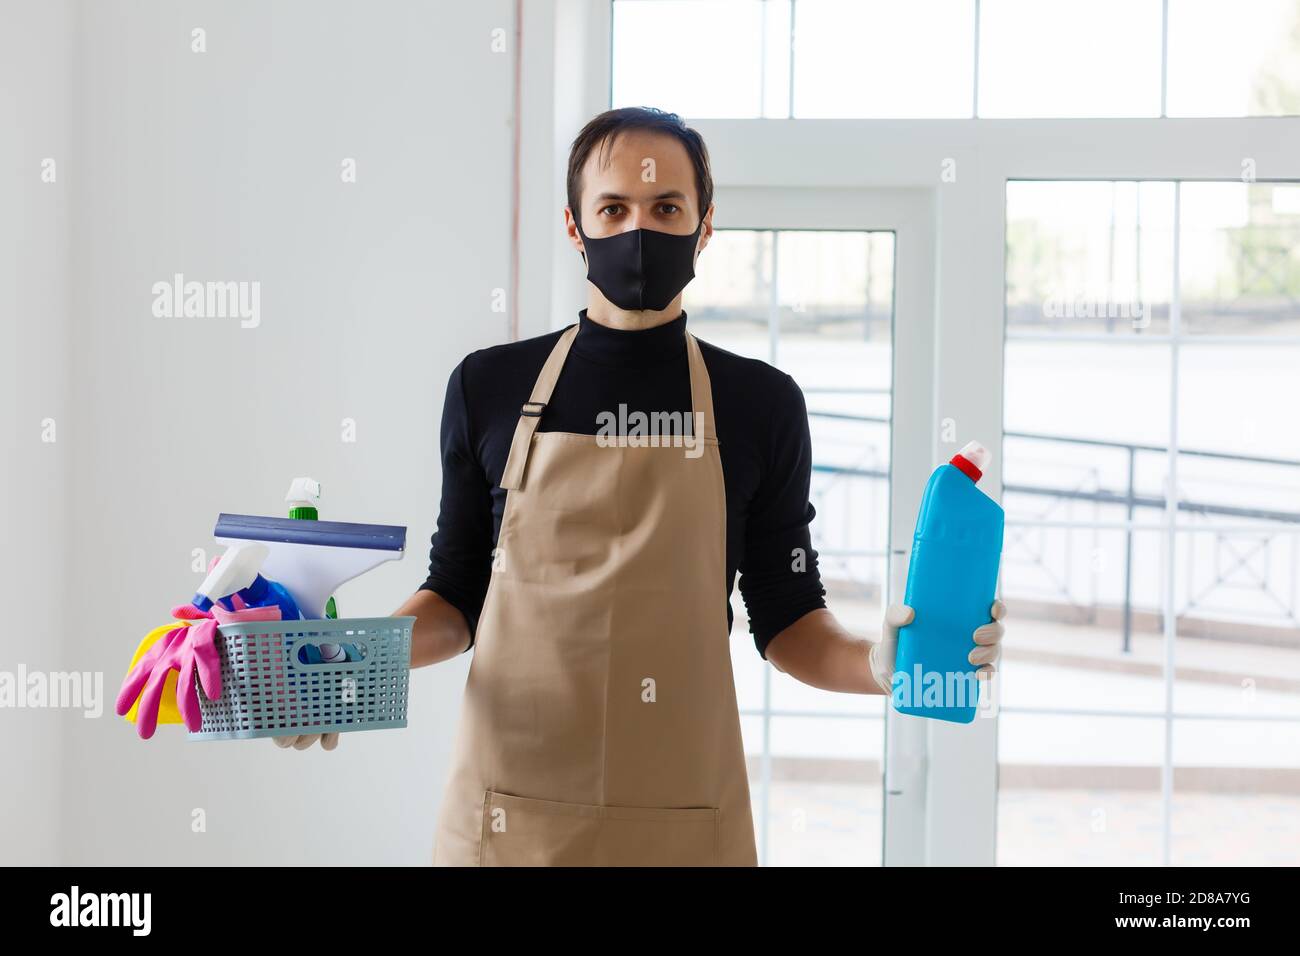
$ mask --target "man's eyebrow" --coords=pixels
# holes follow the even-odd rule
[[[625,195],[609,192],[600,192],[595,198],[599,201],[626,201],[630,198]],[[676,190],[671,190],[659,194],[652,198],[656,200],[673,199],[678,199],[683,200],[687,198],[683,192]]]

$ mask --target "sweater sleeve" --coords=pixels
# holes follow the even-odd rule
[[[766,646],[780,632],[811,611],[826,607],[816,552],[811,546],[810,524],[816,514],[810,499],[812,452],[806,407],[802,391],[788,374],[783,374],[770,413],[769,444],[764,471],[747,515],[745,544],[739,567],[739,589],[744,600],[757,650],[766,659]]]
[[[493,521],[490,487],[475,447],[465,392],[465,362],[461,362],[449,376],[441,424],[442,493],[436,530],[432,537],[428,577],[420,589],[434,591],[462,612],[469,627],[472,644],[490,580]]]

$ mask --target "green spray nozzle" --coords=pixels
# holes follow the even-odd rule
[[[289,517],[293,519],[318,520],[317,504],[321,493],[320,483],[309,477],[300,477],[293,480],[285,500],[290,504]]]

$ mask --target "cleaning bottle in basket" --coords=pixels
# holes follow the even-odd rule
[[[288,518],[303,520],[319,520],[317,505],[321,492],[320,483],[309,477],[293,478],[286,500],[290,505]],[[335,599],[331,595],[326,604],[324,613],[325,619],[338,619]]]
[[[268,554],[267,546],[254,542],[243,542],[230,546],[211,566],[208,574],[190,601],[191,605],[201,612],[206,612],[217,602],[226,600],[226,609],[230,611],[228,596],[248,586],[259,576],[258,572]]]
[[[895,709],[901,713],[960,723],[972,722],[978,703],[977,667],[968,661],[974,630],[989,621],[989,611],[995,597],[1004,526],[1004,510],[976,486],[991,457],[987,449],[973,441],[931,475],[920,504],[906,586],[905,603],[916,612],[913,622],[899,630],[892,693]]]
[[[321,492],[321,487],[319,482],[309,477],[294,478],[285,499],[290,504],[289,519],[317,521],[319,517],[317,506]],[[311,663],[336,663],[347,658],[340,658],[341,648],[337,644],[323,643],[318,646],[307,645],[302,649],[312,657],[318,657],[320,660],[310,660]],[[325,619],[338,619],[335,597],[330,596],[325,604],[324,615]]]
[[[297,620],[302,616],[291,595],[279,582],[268,580],[259,573],[250,585],[230,597],[223,605],[230,604],[242,608],[253,608],[275,606],[280,609],[280,620]],[[240,598],[237,605],[233,601],[234,596]]]

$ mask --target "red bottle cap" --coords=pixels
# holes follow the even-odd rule
[[[977,442],[968,442],[950,461],[952,465],[960,470],[974,482],[978,482],[982,476],[982,469],[987,463],[991,456],[988,450]]]
[[[959,469],[965,474],[974,482],[978,482],[982,476],[982,471],[966,458],[960,454],[956,454],[951,458],[949,463]]]

